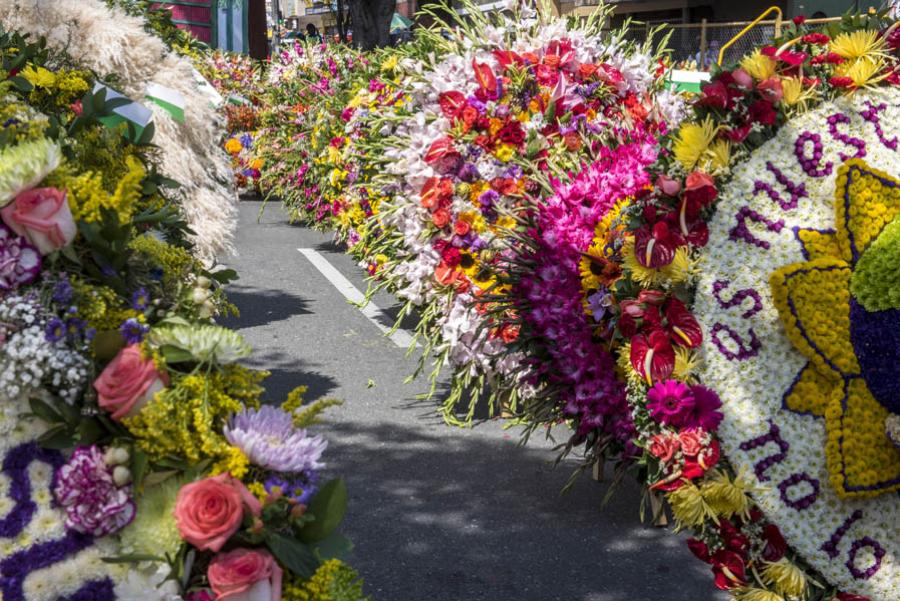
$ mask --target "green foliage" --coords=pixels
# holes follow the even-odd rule
[[[869,312],[900,308],[900,219],[895,219],[882,232],[858,261],[851,280],[851,293]]]

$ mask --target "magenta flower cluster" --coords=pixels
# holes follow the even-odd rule
[[[558,388],[564,414],[578,420],[577,436],[599,428],[613,434],[624,443],[631,441],[634,432],[622,385],[614,375],[614,359],[608,351],[592,337],[594,325],[590,323],[583,309],[579,260],[592,242],[596,225],[619,200],[637,193],[650,183],[647,169],[656,159],[657,151],[653,137],[639,132],[630,132],[628,141],[613,147],[602,148],[598,159],[565,184],[555,183],[555,194],[539,207],[537,226],[531,233],[534,238],[534,250],[529,258],[534,265],[533,271],[520,279],[516,296],[525,300],[520,311],[529,328],[541,341],[549,357],[534,361],[532,368],[541,380],[549,381]]]
[[[724,415],[719,411],[722,402],[714,391],[702,385],[689,386],[675,380],[668,380],[654,384],[647,393],[648,402],[647,407],[652,418],[659,423],[678,428],[700,428],[708,432],[716,431]]]
[[[125,527],[133,520],[136,508],[128,486],[118,487],[114,481],[112,471],[106,463],[102,451],[95,445],[78,447],[69,459],[58,471],[55,492],[56,499],[66,512],[66,528],[97,537],[114,533]]]

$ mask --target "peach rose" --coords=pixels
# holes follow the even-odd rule
[[[283,572],[269,552],[265,550],[240,548],[214,557],[207,570],[207,576],[211,587],[216,596],[217,601],[280,601]]]
[[[44,255],[67,246],[75,237],[77,229],[67,202],[65,191],[54,188],[36,188],[21,193],[8,205],[0,210],[0,217],[13,231],[29,240]]]
[[[100,406],[111,413],[111,417],[115,420],[134,416],[152,399],[155,394],[167,386],[169,382],[167,374],[159,372],[151,359],[145,359],[142,355],[139,344],[132,344],[122,349],[94,382],[94,387],[98,393],[98,401]]]
[[[435,226],[439,228],[443,228],[445,226],[450,222],[451,216],[450,212],[443,208],[438,208],[432,215],[432,220]]]
[[[690,429],[681,432],[679,435],[679,441],[682,450],[687,457],[697,457],[703,448],[703,442],[704,434],[702,430],[694,429]]]
[[[680,444],[677,436],[665,434],[657,434],[651,438],[649,449],[650,453],[664,463],[668,463],[673,458],[675,454],[680,448]]]
[[[259,516],[261,509],[260,502],[247,489],[243,483],[226,473],[185,485],[179,490],[174,511],[175,520],[182,538],[199,549],[218,552],[227,541],[238,529],[242,521],[245,504],[254,516]]]

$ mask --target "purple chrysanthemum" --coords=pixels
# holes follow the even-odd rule
[[[289,479],[278,476],[271,476],[264,483],[265,489],[270,495],[277,491],[286,497],[297,503],[307,505],[318,490],[318,472],[312,471],[295,478]]]
[[[691,393],[694,399],[694,404],[693,408],[685,418],[684,427],[689,428],[701,428],[708,432],[712,432],[716,431],[723,418],[723,414],[718,410],[722,404],[720,399],[716,392],[702,385],[695,385],[691,387]]]
[[[40,273],[42,263],[41,256],[37,248],[32,245],[23,237],[17,235],[4,225],[0,224],[0,290],[12,290],[20,286],[34,281]]]
[[[54,343],[63,339],[66,334],[66,327],[64,322],[58,317],[54,317],[48,321],[45,327],[45,339],[49,342]]]
[[[224,434],[229,443],[241,449],[254,465],[274,471],[288,473],[296,473],[320,469],[324,465],[318,461],[327,446],[327,442],[322,436],[308,436],[305,430],[295,428],[290,414],[278,408],[270,406],[263,406],[258,409],[247,409],[233,416],[224,430]]]
[[[133,520],[136,508],[134,502],[130,496],[128,486],[116,487],[111,470],[104,460],[102,451],[95,445],[85,447],[78,447],[67,462],[58,471],[55,492],[56,499],[66,512],[66,528],[97,537],[108,535],[121,530]]]
[[[676,427],[682,427],[686,425],[695,407],[695,399],[691,387],[672,379],[656,383],[647,393],[648,402],[647,406],[652,418],[658,422]]]

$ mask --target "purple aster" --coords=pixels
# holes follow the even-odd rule
[[[601,289],[587,298],[587,302],[595,321],[598,322],[602,320],[608,308],[612,302],[612,298],[606,289]]]
[[[66,528],[99,537],[117,532],[126,526],[133,520],[136,507],[130,496],[128,486],[120,487],[116,486],[111,470],[104,460],[102,451],[96,445],[78,447],[67,462],[58,471],[55,492],[56,499],[66,512]]]
[[[66,332],[70,338],[75,339],[82,333],[87,324],[85,320],[75,317],[70,317],[65,321]]]
[[[120,331],[124,339],[127,344],[136,344],[141,342],[144,336],[149,330],[149,326],[142,324],[135,318],[129,318],[124,321],[120,327]]]
[[[489,207],[493,205],[499,198],[499,193],[492,189],[488,189],[479,195],[478,200],[479,204],[485,207]]]
[[[141,287],[132,294],[131,305],[134,310],[141,311],[146,310],[150,303],[149,295],[147,291],[144,287]]]
[[[648,402],[647,407],[653,419],[660,423],[676,427],[685,426],[689,417],[694,410],[696,402],[692,391],[687,385],[672,379],[656,383],[647,393]]]
[[[45,325],[45,339],[49,342],[54,343],[64,339],[66,332],[66,327],[64,322],[58,317],[54,317]]]
[[[692,409],[685,419],[684,427],[691,428],[701,428],[708,432],[712,432],[716,431],[723,418],[723,414],[719,410],[722,404],[720,399],[716,392],[702,385],[693,385],[690,390],[694,398],[694,405]]]
[[[276,491],[280,492],[284,496],[300,504],[308,505],[309,502],[318,490],[318,472],[314,472],[305,473],[296,478],[287,479],[280,476],[274,475],[268,478],[264,483],[264,487],[267,492],[271,494]]]
[[[290,414],[278,408],[270,406],[263,406],[258,409],[247,409],[233,416],[224,430],[224,434],[229,443],[241,449],[254,465],[277,472],[296,473],[320,469],[324,464],[318,462],[328,443],[322,436],[308,436],[305,430],[295,428]]]
[[[251,148],[253,141],[252,137],[249,133],[245,133],[240,136],[239,140],[242,146],[246,149]]]
[[[74,291],[68,278],[64,275],[62,275],[61,279],[56,282],[53,289],[52,298],[53,302],[63,305],[69,304],[72,300],[74,295]]]
[[[4,225],[0,224],[0,290],[12,290],[22,285],[30,283],[37,278],[41,270],[42,261],[39,251],[24,238],[15,234]]]
[[[458,174],[459,179],[467,183],[472,183],[478,180],[480,177],[477,167],[472,163],[466,162],[460,168]]]

